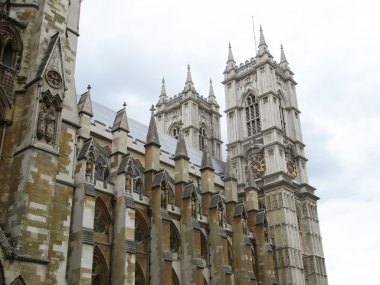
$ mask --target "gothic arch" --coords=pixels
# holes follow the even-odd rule
[[[95,206],[94,227],[94,231],[99,233],[104,234],[111,236],[112,229],[111,218],[111,217],[107,208],[104,202],[101,197],[97,197],[95,202]]]
[[[148,244],[147,239],[149,235],[148,230],[148,225],[144,218],[138,210],[136,210],[135,213],[135,228],[134,239],[136,243],[136,247],[138,252],[146,253],[148,250]]]
[[[108,267],[103,255],[97,245],[96,247],[95,245],[93,255],[92,276],[92,280],[91,285],[105,285],[109,283],[109,272]]]
[[[206,264],[209,264],[209,246],[208,241],[206,237],[202,231],[201,232],[201,258],[203,258],[206,262]]]
[[[26,285],[27,283],[26,284],[25,280],[21,274],[15,278],[10,284],[11,285]]]
[[[174,138],[177,139],[178,139],[179,135],[180,128],[181,130],[180,123],[178,122],[174,122],[169,126],[168,131],[169,135]]]
[[[209,129],[205,123],[203,121],[200,125],[199,130],[199,149],[201,150],[206,149],[207,151],[208,147],[208,139],[210,135],[210,133]]]
[[[240,106],[245,106],[245,101],[246,103],[247,98],[249,95],[253,95],[257,97],[259,94],[257,90],[250,88],[249,88],[243,92],[240,98]]]
[[[9,67],[18,69],[19,61],[21,57],[22,53],[23,46],[22,41],[20,35],[18,31],[12,24],[3,22],[4,23],[0,23],[0,62],[4,65]]]
[[[142,269],[138,262],[136,262],[135,267],[135,285],[145,285],[145,277]]]
[[[172,221],[170,224],[170,251],[173,253],[179,253],[180,249],[180,245],[181,241],[180,237],[179,232],[176,226]]]
[[[172,283],[170,284],[175,285],[180,285],[179,279],[173,267],[172,269]]]

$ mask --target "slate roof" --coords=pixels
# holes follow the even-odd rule
[[[125,250],[128,254],[129,253],[135,254],[136,252],[136,245],[135,241],[126,239],[125,242]]]
[[[194,187],[195,186],[191,183],[190,183],[186,185],[182,194],[182,199],[185,199],[190,197],[193,191]]]
[[[126,195],[124,197],[125,202],[125,206],[128,208],[135,209],[135,203],[133,197]]]
[[[244,210],[244,204],[242,203],[238,203],[240,204],[236,204],[234,208],[234,211],[233,216],[235,217],[242,216],[242,214]]]
[[[92,121],[97,121],[104,124],[109,130],[113,125],[114,120],[116,115],[116,112],[96,102],[92,102],[93,114]],[[149,127],[129,117],[128,116],[129,132],[130,130],[129,136],[134,140],[138,140],[145,144],[148,128]],[[161,147],[161,151],[162,150],[170,154],[174,155],[177,143],[177,140],[163,133],[159,132],[158,134]],[[191,163],[200,167],[202,160],[202,151],[201,151],[190,146],[187,146],[187,152]],[[223,175],[225,167],[225,162],[214,158],[212,158],[212,163],[216,174]]]
[[[93,184],[85,182],[84,181],[84,186],[85,194],[91,196],[95,197],[96,195],[95,189]]]
[[[265,211],[261,211],[261,212],[256,213],[256,224],[264,224],[265,222]]]

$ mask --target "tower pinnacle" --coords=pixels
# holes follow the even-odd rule
[[[164,103],[167,99],[167,96],[165,84],[165,80],[163,77],[162,81],[161,92],[159,97],[159,101],[158,104]]]
[[[210,79],[210,85],[209,90],[208,101],[211,103],[217,104],[216,99],[214,92],[211,77]]]
[[[187,70],[187,77],[186,79],[184,91],[186,91],[190,90],[195,91],[194,85],[192,79],[190,67],[189,63],[188,65]]]
[[[281,50],[280,63],[280,67],[284,69],[285,70],[290,70],[288,65],[288,61],[287,61],[283,47],[282,43],[281,45]]]
[[[151,116],[147,134],[146,141],[146,145],[153,144],[160,146],[159,138],[156,124],[154,114],[155,109],[153,105],[152,106],[150,110],[151,112]]]

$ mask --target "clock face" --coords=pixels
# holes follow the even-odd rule
[[[290,156],[286,156],[286,165],[288,174],[289,174],[294,177],[298,176],[297,175],[297,170],[296,168],[294,159]]]
[[[266,167],[265,166],[265,162],[264,158],[262,154],[258,153],[259,154],[254,154],[251,159],[251,169],[254,175],[254,178],[260,178],[265,172]]]

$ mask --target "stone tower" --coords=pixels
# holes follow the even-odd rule
[[[295,86],[297,84],[293,78],[293,72],[290,70],[282,45],[280,63],[275,62],[269,50],[262,30],[260,27],[260,40],[256,57],[246,61],[238,66],[235,62],[230,44],[224,77],[228,146],[231,162],[232,170],[238,181],[239,200],[249,201],[245,187],[250,175],[253,175],[258,192],[261,209],[265,209],[267,216],[269,237],[275,245],[276,267],[280,284],[327,284],[324,259],[316,205],[318,198],[314,193],[315,189],[309,183],[302,139],[298,106]]]
[[[162,82],[161,94],[160,94],[155,115],[157,119],[157,124],[158,130],[178,139],[179,133],[179,129],[182,127],[186,144],[200,150],[207,148],[214,157],[221,160],[221,146],[223,142],[221,140],[220,119],[219,106],[216,100],[211,79],[210,82],[209,93],[207,98],[200,95],[195,89],[190,70],[190,66],[188,66],[186,82],[183,91],[176,95],[172,98],[168,98],[164,79]]]
[[[55,284],[65,279],[71,217],[72,195],[74,187],[74,168],[72,167],[76,149],[76,133],[79,127],[79,122],[74,79],[75,59],[77,44],[80,0],[47,1],[43,0],[6,0],[0,2],[0,134],[0,185],[0,209],[1,237],[5,258],[2,267],[6,269],[4,284],[25,284],[24,279],[30,284]]]

